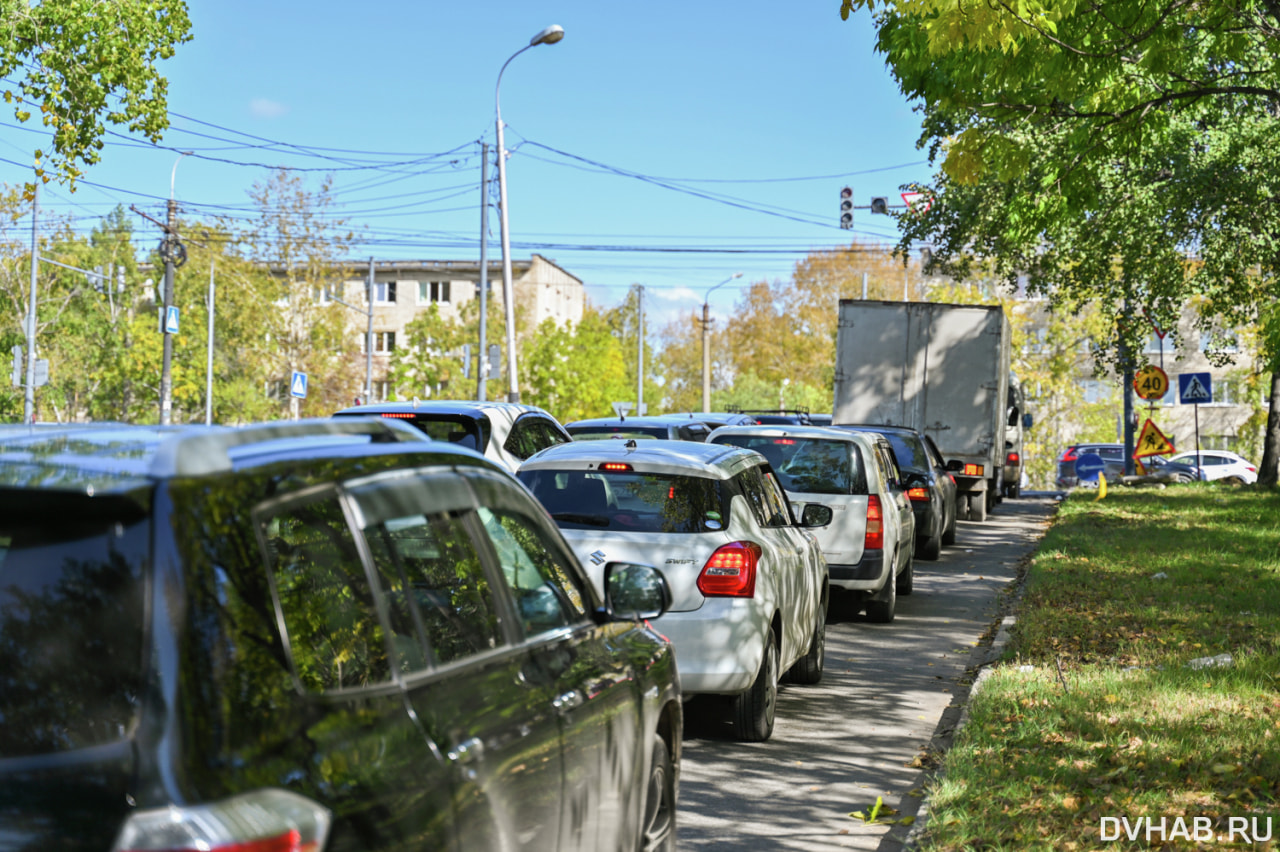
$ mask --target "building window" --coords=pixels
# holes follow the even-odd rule
[[[1239,353],[1239,344],[1237,335],[1233,332],[1225,335],[1220,335],[1218,340],[1214,341],[1212,332],[1201,332],[1200,350],[1204,352]]]
[[[451,301],[450,287],[451,281],[424,281],[417,282],[418,292],[418,304],[426,304],[442,302],[446,303]]]
[[[372,389],[373,401],[378,402],[384,402],[388,401],[390,393],[390,381],[374,381]]]
[[[1089,404],[1100,402],[1109,401],[1114,398],[1114,392],[1110,383],[1092,379],[1078,381],[1084,395],[1084,402]]]
[[[318,286],[313,288],[313,298],[316,303],[322,305],[326,305],[331,303],[330,290],[327,286]]]
[[[395,350],[395,332],[374,332],[374,351],[378,354],[388,354]]]
[[[373,286],[373,295],[375,304],[396,304],[396,282],[392,281],[390,282],[375,282]]]
[[[1024,352],[1029,353],[1043,353],[1048,351],[1047,338],[1048,329],[1044,327],[1041,327],[1030,330],[1023,348]]]
[[[1218,435],[1201,435],[1201,450],[1218,450],[1235,451],[1239,443],[1238,436]]]
[[[1175,349],[1174,343],[1172,335],[1166,333],[1163,338],[1153,332],[1148,339],[1145,352],[1149,354],[1156,354],[1163,353],[1170,354],[1174,353]]]

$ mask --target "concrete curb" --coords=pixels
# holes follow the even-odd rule
[[[1016,622],[1016,613],[1023,594],[1029,563],[1035,552],[1034,550],[1024,557],[1013,587],[1004,607],[1008,613],[1000,618],[999,626],[990,644],[978,646],[971,654],[968,670],[977,672],[964,697],[959,719],[950,733],[950,738],[942,754],[946,752],[968,722],[971,702],[992,672],[991,666],[1002,657],[1011,637],[1011,629]],[[914,822],[900,848],[905,852],[915,852],[927,826],[930,812],[930,796],[925,795],[922,799]],[[944,771],[938,770],[928,779],[930,784],[935,784],[944,777]]]

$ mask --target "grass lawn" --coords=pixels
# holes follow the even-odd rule
[[[926,850],[1020,850],[1280,848],[1280,492],[1199,483],[1162,489],[1111,489],[1104,501],[1080,490],[1065,501],[1030,566],[1006,656],[985,678],[930,795],[930,817],[919,848]],[[1194,661],[1230,654],[1229,666],[1203,665]]]

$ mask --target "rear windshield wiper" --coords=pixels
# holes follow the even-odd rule
[[[609,519],[603,516],[590,514],[566,512],[554,513],[551,516],[553,520],[594,526],[607,527],[610,523]]]

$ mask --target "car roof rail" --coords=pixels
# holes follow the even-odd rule
[[[231,470],[233,466],[232,456],[236,450],[270,443],[304,439],[330,438],[334,444],[347,437],[369,436],[371,443],[415,442],[430,441],[429,437],[419,429],[398,420],[378,417],[347,417],[341,418],[273,422],[246,426],[186,432],[180,431],[161,440],[150,463],[150,474],[157,477],[196,476]]]

